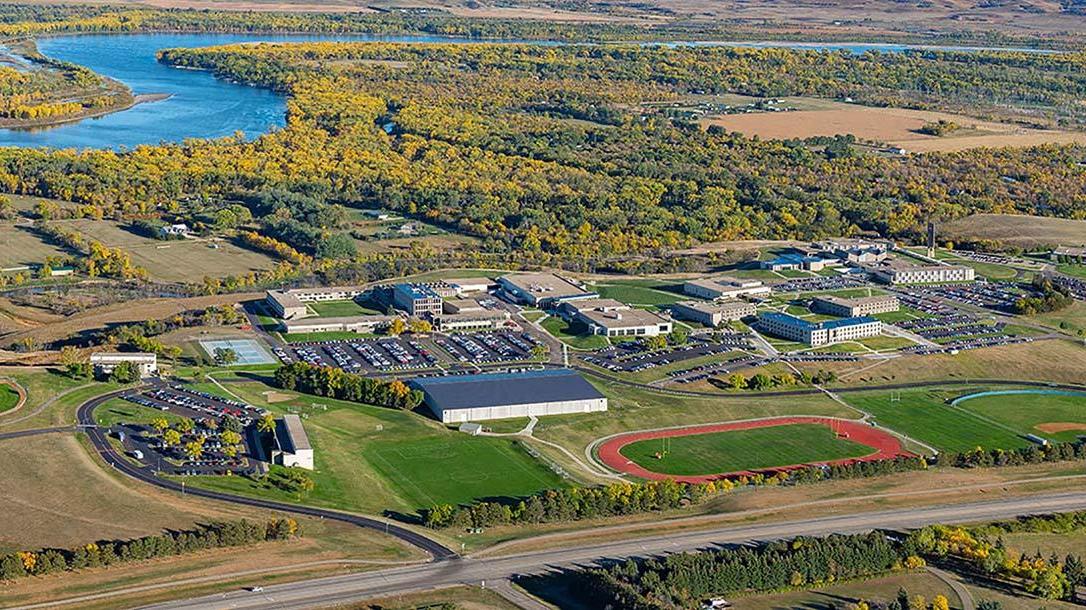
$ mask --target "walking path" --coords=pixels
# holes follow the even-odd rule
[[[925,570],[946,584],[955,592],[961,603],[962,610],[976,610],[976,605],[971,593],[968,590],[960,581],[951,574],[937,568],[927,566]]]

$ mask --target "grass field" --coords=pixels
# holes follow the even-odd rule
[[[583,334],[580,330],[558,316],[549,316],[541,322],[541,326],[554,337],[573,348],[587,350],[595,350],[609,346],[608,338],[600,335]]]
[[[623,447],[620,451],[623,456],[654,472],[679,476],[691,476],[764,469],[807,463],[832,461],[840,459],[861,457],[872,453],[872,448],[847,440],[837,438],[830,428],[816,424],[797,424],[740,430],[637,441]],[[655,457],[666,448],[662,458]]]
[[[1021,436],[1024,432],[1007,429],[1001,424],[987,420],[965,410],[948,406],[946,400],[973,390],[964,388],[927,389],[850,393],[840,395],[848,404],[872,414],[880,425],[919,440],[942,451],[967,451],[977,447],[992,448],[1013,448],[1031,444]]]
[[[240,477],[188,478],[206,487],[367,513],[380,513],[386,510],[409,514],[437,503],[458,503],[481,497],[518,496],[565,484],[548,467],[530,456],[508,438],[470,437],[417,414],[312,396],[288,394],[289,400],[268,401],[269,393],[275,389],[260,383],[232,383],[224,376],[226,387],[246,401],[279,413],[291,411],[303,413],[305,427],[316,454],[315,490],[306,496],[288,493],[261,481]],[[214,386],[197,386],[208,391]]]
[[[162,411],[117,398],[109,400],[96,409],[95,414],[99,425],[111,426],[120,423],[150,424],[154,419],[164,418],[172,424],[182,419],[181,417],[168,411]]]
[[[369,333],[358,333],[350,331],[324,331],[322,332],[296,333],[281,334],[280,336],[288,343],[299,343],[319,341],[344,340],[352,340],[377,336]]]
[[[835,610],[847,603],[857,603],[863,600],[870,602],[888,602],[895,599],[899,589],[904,588],[912,595],[922,595],[929,601],[937,595],[943,595],[949,600],[951,608],[962,608],[961,601],[954,593],[950,586],[933,576],[925,573],[898,574],[867,580],[835,584],[822,588],[762,595],[741,596],[730,600],[736,610],[776,610],[786,608],[801,608],[805,610]]]
[[[180,240],[162,241],[137,235],[107,220],[77,220],[64,223],[64,227],[78,232],[111,247],[119,247],[130,254],[134,264],[146,268],[153,278],[165,281],[199,282],[206,276],[218,277],[263,271],[274,266],[276,260],[264,254],[243,248],[226,241],[215,242],[218,247],[214,249],[209,242],[198,240]]]
[[[66,256],[70,254],[61,247],[46,243],[26,227],[9,225],[0,225],[0,244],[4,244],[0,251],[0,269],[27,265],[42,264],[49,256]]]
[[[347,317],[378,314],[383,313],[371,308],[365,307],[353,300],[314,302],[307,306],[314,311],[319,317]]]
[[[1030,248],[1053,243],[1080,244],[1086,243],[1086,220],[1078,220],[1021,215],[987,214],[976,214],[947,222],[940,227],[939,232],[953,238],[994,239],[1008,244]]]
[[[1033,129],[1007,124],[980,120],[969,117],[938,112],[884,107],[872,107],[806,98],[786,99],[789,105],[801,105],[811,108],[787,112],[737,114],[704,118],[701,124],[721,126],[728,130],[769,139],[786,139],[851,134],[860,139],[885,143],[913,152],[956,151],[979,147],[1033,146],[1048,143],[1086,142],[1086,135],[1073,132]],[[918,133],[921,126],[940,119],[952,121],[963,127],[944,138]]]
[[[3,413],[12,409],[18,404],[19,396],[18,392],[13,388],[5,384],[0,384],[0,413]]]
[[[592,287],[601,297],[613,299],[632,305],[668,305],[673,304],[685,298],[682,294],[662,289],[669,284],[661,282],[657,283],[653,282],[643,283],[616,282],[612,283],[598,283]]]
[[[1086,394],[1073,395],[1023,393],[982,396],[959,402],[956,407],[1022,432],[1035,434],[1056,441],[1073,441],[1086,433]]]

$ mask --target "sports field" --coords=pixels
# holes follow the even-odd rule
[[[637,441],[621,448],[620,454],[643,467],[657,473],[682,476],[690,476],[745,471],[755,471],[806,463],[831,461],[861,457],[872,453],[872,448],[846,439],[838,438],[829,427],[817,424],[795,424]]]
[[[1022,390],[963,398],[955,403],[955,407],[1025,434],[1034,434],[1055,441],[1073,441],[1082,435],[1086,435],[1086,393],[1060,393],[1044,390]]]
[[[1030,442],[1022,437],[1023,432],[1009,429],[998,423],[978,416],[967,409],[949,407],[948,400],[967,392],[964,388],[943,388],[895,391],[879,391],[842,394],[842,398],[849,404],[873,415],[879,424],[927,444],[941,451],[968,451],[977,447],[1006,449],[1025,446]]]
[[[389,441],[371,444],[365,456],[375,469],[381,473],[402,498],[420,508],[442,503],[458,504],[484,497],[516,497],[547,489],[566,486],[562,479],[542,465],[511,440],[493,438],[442,435],[406,442]]]
[[[252,339],[221,339],[217,340],[205,340],[199,342],[206,354],[214,359],[217,349],[233,350],[237,357],[236,365],[275,364],[277,360],[272,355],[262,344]]]

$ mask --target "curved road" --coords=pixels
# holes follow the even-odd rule
[[[199,497],[259,508],[333,520],[385,533],[426,552],[439,562],[457,557],[455,552],[441,544],[415,531],[373,518],[331,510],[242,496],[187,486],[172,480],[161,478],[148,466],[136,466],[119,454],[110,443],[107,437],[108,432],[96,426],[93,411],[107,401],[131,392],[130,388],[96,397],[82,404],[77,410],[77,422],[87,433],[94,449],[105,462],[117,470],[135,479],[165,489]]]

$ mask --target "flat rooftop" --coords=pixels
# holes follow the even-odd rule
[[[573,283],[552,273],[540,272],[542,273],[526,273],[505,275],[501,279],[505,282],[524,292],[538,296],[545,297],[559,298],[589,293]]]
[[[747,309],[753,305],[745,301],[712,302],[708,301],[682,301],[675,304],[697,311],[709,314],[720,313],[727,313],[743,309]]]
[[[299,416],[295,414],[285,414],[282,419],[276,421],[276,439],[281,450],[291,453],[296,453],[300,450],[308,450],[312,449],[310,443]]]
[[[847,307],[851,307],[871,303],[881,303],[890,300],[898,300],[894,295],[874,295],[873,296],[849,298],[834,296],[816,296],[815,300],[842,306]]]
[[[440,298],[440,295],[432,289],[426,286],[407,283],[399,283],[394,286],[394,289],[405,294],[412,299],[423,299]]]
[[[869,316],[862,316],[823,321],[816,323],[788,314],[777,312],[769,312],[761,314],[762,318],[776,321],[799,328],[810,329],[830,329],[857,325],[878,321],[874,318]]]
[[[411,380],[410,384],[426,393],[430,406],[443,410],[449,410],[564,401],[601,399],[605,397],[578,373],[568,369],[544,369],[546,370],[514,373],[418,378]]]
[[[623,310],[602,311],[595,309],[579,310],[578,315],[589,320],[594,323],[605,328],[622,328],[652,326],[667,322],[667,320],[652,312],[640,309],[632,308]]]

